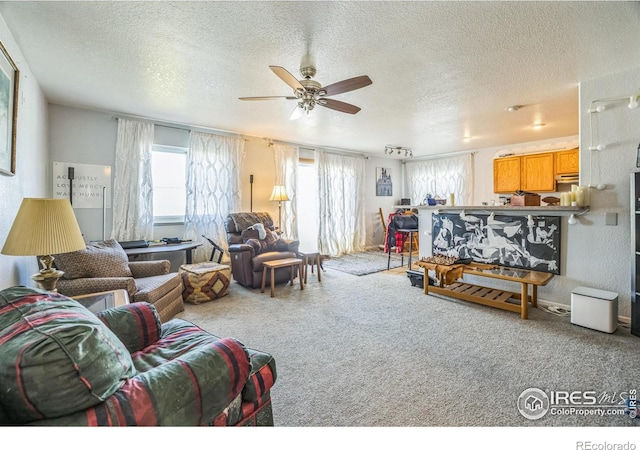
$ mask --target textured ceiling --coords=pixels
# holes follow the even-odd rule
[[[381,154],[386,144],[410,147],[417,156],[513,144],[578,134],[578,82],[635,67],[640,59],[640,2],[273,2],[106,2],[20,2],[0,2],[0,10],[49,101],[55,103],[111,111],[298,143]],[[317,66],[316,80],[325,85],[364,74],[374,81],[371,86],[332,97],[362,107],[358,114],[350,115],[319,107],[299,121],[289,121],[294,101],[241,102],[237,97],[291,95],[291,89],[270,71],[268,65],[282,66],[295,75],[307,54]],[[507,105],[525,105],[517,112],[505,112]],[[535,120],[547,123],[542,130],[531,129]],[[463,142],[465,133],[473,138]]]

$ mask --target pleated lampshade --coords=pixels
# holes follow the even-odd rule
[[[272,193],[269,199],[271,201],[289,201],[289,197],[288,196],[285,187],[282,185],[275,185],[273,189]]]
[[[27,256],[48,255],[78,251],[86,247],[83,237],[73,211],[71,204],[68,199],[58,199],[24,198],[2,249],[1,254],[17,256]]]

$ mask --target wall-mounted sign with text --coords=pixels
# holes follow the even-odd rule
[[[71,200],[73,208],[111,208],[111,166],[105,166],[57,162],[53,162],[53,198],[66,198]]]

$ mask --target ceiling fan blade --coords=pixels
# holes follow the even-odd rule
[[[322,89],[327,92],[325,96],[330,96],[362,88],[371,84],[372,84],[372,80],[366,75],[345,80],[331,84]]]
[[[290,120],[296,120],[301,118],[304,114],[305,110],[301,107],[297,105],[296,104],[296,108],[293,111],[290,117]]]
[[[318,102],[318,105],[326,107],[337,111],[351,114],[355,114],[361,110],[361,108],[354,105],[339,101],[331,99],[323,99],[322,102]]]
[[[264,96],[260,97],[243,97],[239,98],[239,100],[248,101],[259,101],[266,100],[279,99],[296,100],[297,98],[298,97],[288,96]]]
[[[282,67],[278,66],[269,66],[272,71],[281,79],[292,88],[295,90],[301,89],[299,90],[305,91],[305,89],[296,77],[295,78],[292,74]]]

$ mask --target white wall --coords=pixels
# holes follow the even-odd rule
[[[606,109],[595,118],[594,136],[600,137],[594,144],[606,144],[608,149],[593,154],[592,170],[590,174],[590,153],[587,149],[591,144],[588,108],[593,100],[636,95],[640,88],[640,66],[632,70],[581,83],[580,90],[581,163],[581,175],[584,184],[601,182],[607,185],[604,191],[592,190],[590,212],[579,219],[579,223],[569,229],[566,251],[569,256],[567,260],[566,276],[562,283],[556,283],[554,294],[566,299],[572,287],[578,285],[617,292],[619,296],[619,314],[626,317],[630,316],[630,286],[632,245],[630,239],[630,173],[635,170],[637,150],[640,139],[640,109],[628,110],[626,101],[599,103],[606,105]],[[608,226],[604,224],[605,212],[618,213],[618,226]]]
[[[402,197],[403,199],[403,188],[404,180],[403,175],[404,167],[400,160],[392,157],[369,157],[365,162],[365,201],[366,247],[375,247],[384,244],[384,230],[380,218],[379,210],[382,209],[383,215],[386,223],[389,214],[395,211],[394,206],[399,205]],[[392,196],[376,196],[376,169],[381,167],[389,169],[392,182]]]
[[[0,16],[0,39],[20,71],[19,86],[16,150],[16,176],[0,175],[0,196],[1,200],[0,227],[0,246],[3,246],[16,214],[24,197],[32,197],[43,198],[48,196],[51,176],[48,163],[47,126],[47,103],[37,82],[8,28]],[[29,276],[38,271],[38,264],[35,257],[19,257],[0,255],[0,289],[15,285],[36,286]]]
[[[115,161],[115,153],[117,126],[117,122],[111,114],[89,110],[49,104],[50,157],[48,170],[52,170],[53,162],[112,166],[112,193],[113,191],[113,172]],[[103,208],[73,208],[85,242],[102,239],[103,217]],[[106,238],[110,236],[112,220],[112,208],[106,208]],[[48,193],[53,188],[52,184],[48,187]]]

